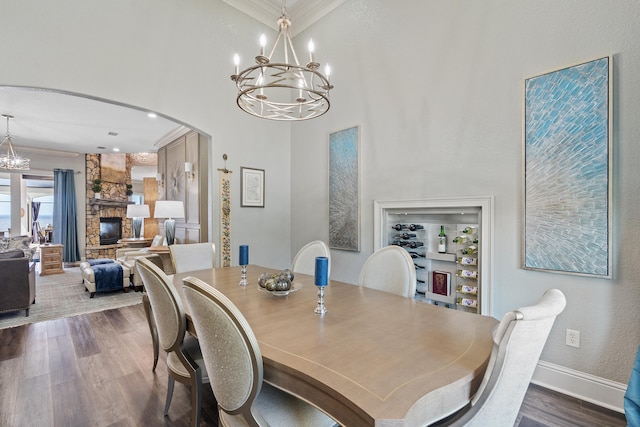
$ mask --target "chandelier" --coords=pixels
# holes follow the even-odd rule
[[[11,170],[30,170],[30,160],[26,158],[16,155],[12,143],[12,138],[9,129],[9,120],[14,118],[13,116],[6,114],[1,115],[6,118],[7,124],[6,136],[0,144],[0,169]],[[3,148],[6,148],[6,153],[2,154]]]
[[[324,75],[318,71],[320,64],[313,59],[314,45],[311,39],[309,43],[309,62],[305,65],[300,65],[291,40],[290,31],[291,22],[287,15],[286,8],[283,0],[282,14],[277,21],[278,31],[275,41],[268,56],[265,56],[266,37],[264,33],[260,38],[260,54],[255,57],[256,64],[240,71],[238,54],[234,55],[235,72],[231,77],[238,89],[237,104],[242,110],[256,117],[279,121],[299,121],[319,117],[330,109],[329,92],[333,87],[329,81],[330,67],[326,66]],[[277,62],[273,56],[277,49],[283,54],[283,62]],[[281,41],[282,47],[278,47]]]

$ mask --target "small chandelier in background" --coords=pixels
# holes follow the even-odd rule
[[[231,77],[238,87],[237,105],[244,111],[254,116],[277,121],[299,121],[319,117],[330,109],[329,92],[333,87],[329,81],[330,70],[327,64],[324,75],[318,71],[320,64],[313,57],[314,46],[313,41],[309,41],[309,62],[304,66],[300,65],[291,40],[290,31],[291,22],[287,15],[285,5],[283,0],[282,16],[277,20],[278,33],[269,55],[265,57],[266,36],[262,35],[260,39],[260,54],[255,57],[256,64],[240,71],[238,54],[234,55],[235,72]],[[278,46],[281,40],[284,62],[272,62],[272,57]],[[289,61],[291,56],[294,62]]]
[[[13,116],[6,114],[1,115],[6,118],[7,124],[6,136],[0,144],[0,169],[9,170],[30,170],[30,160],[26,158],[16,155],[12,143],[12,138],[9,129],[9,120],[14,118]],[[6,153],[1,153],[6,149]]]

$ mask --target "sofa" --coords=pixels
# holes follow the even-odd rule
[[[32,304],[35,303],[36,292],[35,285],[35,263],[31,262],[28,256],[20,249],[5,249],[0,252],[0,312],[10,312],[14,311],[25,310],[25,316],[29,316],[29,310]]]

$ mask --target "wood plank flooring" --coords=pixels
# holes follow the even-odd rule
[[[168,417],[162,417],[167,385],[167,375],[163,351],[155,373],[151,371],[153,357],[150,336],[141,304],[123,308],[0,330],[0,426],[50,426],[54,427],[97,426],[130,427],[137,426],[190,426],[190,394],[184,385],[176,383]],[[532,385],[529,389],[515,425],[517,427],[626,426],[623,415]],[[210,387],[204,386],[201,426],[217,426],[217,413]]]

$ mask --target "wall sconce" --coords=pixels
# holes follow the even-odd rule
[[[185,162],[184,167],[185,175],[191,182],[193,181],[195,177],[195,173],[193,171],[193,164],[190,162]]]
[[[161,173],[157,173],[156,176],[156,180],[158,184],[159,188],[163,189],[164,187],[163,174]]]

